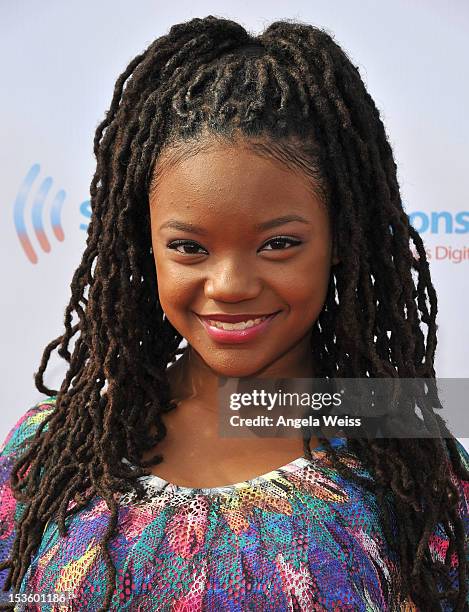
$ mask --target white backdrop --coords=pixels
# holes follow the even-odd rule
[[[70,281],[84,249],[89,212],[89,185],[95,168],[92,147],[94,131],[110,104],[114,82],[130,60],[155,38],[166,33],[172,24],[210,14],[231,18],[257,33],[275,19],[297,19],[328,29],[359,69],[382,115],[395,154],[405,208],[427,246],[433,280],[439,296],[439,341],[435,368],[439,377],[465,377],[469,376],[467,312],[469,255],[469,167],[467,149],[469,131],[467,74],[469,6],[464,0],[365,1],[351,0],[230,1],[225,0],[169,3],[152,0],[112,0],[70,2],[26,0],[0,3],[0,38],[3,94],[0,98],[1,202],[0,217],[2,276],[1,320],[2,410],[0,424],[1,441],[19,417],[43,397],[34,387],[33,374],[38,368],[44,345],[63,332],[63,314],[70,295]],[[58,389],[67,368],[54,354],[45,383]]]

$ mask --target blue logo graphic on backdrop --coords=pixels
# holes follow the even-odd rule
[[[443,234],[464,234],[469,232],[469,211],[460,211],[456,212],[444,211],[416,211],[409,213],[409,220],[413,227],[420,233]]]
[[[92,210],[91,208],[91,204],[90,200],[86,200],[81,203],[80,207],[80,211],[83,216],[87,219],[91,219]],[[80,226],[79,226],[81,230],[87,231],[88,229],[89,221],[86,223],[81,223]]]
[[[14,205],[14,222],[21,245],[27,257],[33,264],[37,263],[38,258],[28,234],[25,222],[26,206],[29,196],[33,199],[30,213],[34,231],[40,246],[44,252],[50,252],[51,246],[44,229],[44,206],[51,190],[53,181],[51,177],[46,177],[33,189],[33,184],[40,172],[40,164],[34,164],[28,172],[19,189]],[[64,234],[61,224],[61,209],[67,193],[61,188],[54,194],[50,207],[50,219],[53,232],[58,241],[64,241]]]

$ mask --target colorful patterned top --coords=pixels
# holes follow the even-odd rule
[[[409,611],[418,609],[410,600],[402,601],[399,595],[400,574],[398,561],[386,544],[376,498],[364,489],[343,478],[328,460],[323,446],[313,450],[313,459],[299,458],[280,468],[254,479],[225,487],[198,489],[173,485],[153,475],[141,478],[149,498],[137,501],[133,493],[119,494],[119,528],[109,547],[117,574],[111,609],[172,612],[265,610],[274,611]],[[67,518],[68,536],[62,539],[54,522],[48,524],[17,595],[42,596],[41,603],[17,604],[15,610],[98,610],[103,603],[106,581],[105,564],[100,545],[110,514],[105,501],[96,496],[78,513]],[[0,560],[7,559],[15,533],[14,519],[21,515],[22,504],[15,500],[9,486],[9,476],[21,442],[33,434],[38,425],[54,408],[54,397],[29,409],[11,431],[0,451]],[[357,457],[347,450],[346,438],[335,438],[330,440],[348,466],[361,476],[371,478]],[[449,539],[439,524],[430,541],[432,558],[444,561]],[[462,495],[459,510],[465,524],[466,544],[469,533],[469,483],[453,477]],[[73,590],[73,598],[60,605],[52,603],[53,595],[69,589]],[[0,601],[8,601],[2,589],[9,569],[0,573]],[[457,587],[457,558],[454,552],[452,559],[453,586]],[[458,443],[463,462],[469,468],[469,456],[462,445]]]

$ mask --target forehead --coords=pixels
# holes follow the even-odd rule
[[[273,207],[278,203],[286,205],[295,201],[308,202],[318,197],[318,191],[310,176],[303,171],[277,147],[273,149],[264,143],[241,140],[230,142],[212,139],[188,144],[184,143],[165,149],[158,159],[155,167],[149,196],[151,207],[156,206],[161,210],[168,207],[177,208],[180,203],[198,202],[207,204],[222,201],[226,207],[233,205],[238,207],[242,201],[248,207],[259,205],[268,200]]]

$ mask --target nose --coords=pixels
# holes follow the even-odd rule
[[[216,266],[212,269],[205,283],[204,291],[206,297],[215,301],[236,302],[244,300],[252,299],[258,296],[262,288],[262,282],[252,265],[248,265],[239,259],[231,258],[229,259],[224,259]]]

